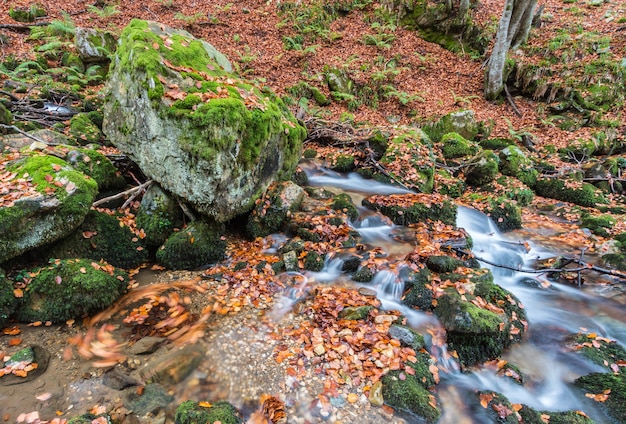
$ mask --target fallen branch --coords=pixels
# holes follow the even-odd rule
[[[92,204],[92,207],[97,207],[108,202],[122,198],[128,195],[131,195],[131,199],[133,199],[141,192],[149,187],[153,182],[153,180],[148,180],[140,185],[114,195],[100,199],[96,201]],[[125,205],[127,206],[125,201]]]
[[[506,84],[503,85],[504,90],[507,100],[513,109],[516,115],[520,118],[524,117],[523,116],[522,114],[515,103],[514,99],[513,98],[509,92]]]
[[[626,274],[623,273],[617,270],[612,270],[600,267],[583,262],[578,259],[568,258],[562,258],[570,263],[577,262],[580,266],[576,268],[550,268],[538,270],[515,267],[499,264],[489,260],[474,255],[470,252],[463,249],[453,249],[456,251],[465,255],[472,255],[477,260],[496,267],[515,271],[523,273],[532,273],[537,274],[548,273],[575,272],[588,271],[592,270],[601,274],[613,276],[626,281]]]
[[[0,124],[0,128],[16,130],[15,131],[35,141],[46,144],[47,145],[58,145],[58,143],[51,143],[44,140],[40,138],[34,136],[24,131],[13,125],[10,125]]]
[[[25,31],[30,31],[30,28],[36,26],[46,26],[50,24],[50,22],[37,22],[39,23],[34,23],[26,25],[16,24],[0,24],[0,29],[6,29],[14,31],[22,31],[27,32]]]

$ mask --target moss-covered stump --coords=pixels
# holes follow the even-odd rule
[[[218,422],[225,424],[242,424],[244,420],[242,414],[233,406],[229,403],[224,401],[219,401],[215,403],[205,402],[197,402],[189,400],[179,405],[176,410],[175,419],[175,424],[212,424]]]
[[[166,190],[188,201],[195,209],[219,222],[224,222],[251,209],[272,181],[290,179],[299,159],[306,131],[293,116],[281,99],[255,82],[244,80],[234,74],[228,60],[211,45],[183,31],[177,31],[154,22],[133,20],[122,32],[107,85],[108,93],[103,109],[104,115],[103,129],[113,144],[132,158],[147,176],[156,181]]]
[[[217,261],[223,259],[226,247],[226,243],[223,239],[224,227],[222,224],[212,223],[201,221],[194,221],[178,232],[170,236],[157,252],[156,257],[158,263],[163,266],[169,269],[195,269]]]
[[[82,225],[69,236],[51,245],[37,251],[38,256],[46,255],[53,258],[88,258],[94,260],[103,260],[119,268],[129,269],[137,267],[148,260],[148,252],[143,241],[136,235],[116,217],[91,209]]]
[[[12,283],[5,277],[4,271],[0,268],[0,330],[7,324],[9,319],[12,315],[15,310],[16,304],[16,299],[14,295]]]
[[[557,178],[539,178],[533,188],[537,194],[541,196],[572,203],[582,206],[590,207],[594,207],[599,203],[607,203],[601,191],[591,184],[578,182],[571,180],[565,180]]]
[[[479,149],[477,144],[466,139],[462,136],[456,133],[447,133],[441,139],[441,150],[445,159],[452,159],[475,155]]]
[[[465,173],[465,180],[468,185],[476,187],[480,187],[493,181],[496,177],[498,173],[498,165],[499,159],[492,150],[484,150],[468,161]]]
[[[440,411],[437,406],[435,397],[425,388],[418,376],[409,374],[404,371],[398,370],[388,372],[382,379],[383,388],[382,390],[384,402],[395,409],[402,414],[408,415],[414,419],[422,420],[428,423],[434,423],[439,419]]]
[[[261,199],[257,200],[255,207],[249,216],[246,228],[248,235],[253,238],[266,236],[283,230],[289,216],[299,208],[306,192],[301,187],[290,181],[285,182],[272,184]]]
[[[617,374],[601,373],[594,373],[580,377],[573,383],[577,386],[581,388],[597,399],[601,400],[609,415],[619,422],[626,422],[626,373],[622,372]]]
[[[521,341],[527,326],[525,312],[520,303],[512,294],[494,283],[490,271],[482,269],[478,270],[466,269],[456,276],[450,274],[440,275],[441,279],[451,279],[455,286],[447,288],[442,295],[438,297],[434,312],[439,318],[447,333],[448,348],[457,352],[460,362],[465,366],[469,366],[499,357],[512,343]]]
[[[177,202],[157,184],[152,184],[144,194],[138,211],[136,215],[136,221],[138,228],[142,229],[145,234],[145,242],[150,247],[156,247],[161,246],[174,231],[175,229],[183,226],[183,213]]]
[[[23,297],[19,299],[16,317],[20,322],[49,321],[56,323],[62,323],[69,319],[75,319],[90,315],[108,307],[125,292],[128,284],[128,277],[126,273],[106,263],[82,259],[55,260],[51,265],[25,272],[23,272],[15,279],[16,283],[23,283],[27,285],[23,292]]]
[[[456,225],[457,206],[444,196],[437,194],[394,194],[389,196],[379,195],[375,195],[363,199],[362,204],[370,209],[380,212],[391,219],[396,225],[408,225],[428,220],[435,221],[441,221],[447,225]]]
[[[433,191],[434,183],[435,165],[436,161],[434,156],[432,143],[424,132],[418,129],[409,129],[393,137],[389,142],[384,154],[379,161],[386,166],[390,175],[402,182],[409,188],[422,193],[429,193]],[[386,176],[375,174],[382,180],[392,184],[395,183]]]
[[[0,168],[0,172],[6,173],[3,184],[8,191],[3,197],[10,200],[0,205],[0,264],[27,251],[57,240],[68,235],[82,223],[92,204],[97,192],[97,182],[71,167],[66,161],[56,157],[37,153],[15,154],[3,155],[0,162],[6,161]]]

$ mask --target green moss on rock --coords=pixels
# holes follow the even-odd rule
[[[594,373],[580,377],[574,382],[575,385],[592,394],[599,394],[608,393],[608,397],[603,403],[609,415],[619,422],[626,422],[626,373],[622,373],[617,374],[601,373]]]
[[[222,224],[218,224],[199,221],[194,221],[184,228],[170,236],[157,252],[156,257],[158,263],[169,269],[194,269],[222,259],[225,255],[226,243],[222,238],[224,228]]]
[[[179,405],[176,410],[175,419],[175,424],[213,424],[217,422],[224,424],[242,424],[244,420],[242,415],[236,408],[229,403],[224,401],[220,401],[213,403],[204,402],[200,403],[190,400],[188,400]]]
[[[382,377],[383,389],[383,396],[385,403],[391,406],[400,412],[413,417],[418,417],[428,423],[435,423],[439,418],[440,414],[440,410],[433,406],[434,397],[430,393],[415,376],[399,370],[391,371]]]
[[[46,256],[54,258],[88,258],[94,260],[103,260],[119,268],[129,269],[137,267],[148,260],[148,252],[143,241],[136,236],[127,226],[122,226],[120,220],[114,216],[99,212],[95,210],[91,210],[86,217],[84,222],[69,236],[46,248]],[[44,254],[41,250],[38,254]]]
[[[350,172],[354,170],[356,166],[355,164],[355,160],[354,156],[346,154],[339,154],[333,159],[333,163],[331,167],[334,171],[339,172]]]
[[[138,228],[142,229],[146,235],[145,242],[150,247],[156,247],[161,246],[174,231],[174,230],[183,226],[183,214],[178,204],[169,194],[162,190],[160,186],[153,184],[149,188],[144,195],[136,215],[136,221]]]
[[[16,317],[20,322],[49,321],[56,323],[61,323],[71,319],[81,318],[107,308],[125,292],[128,284],[128,277],[126,273],[108,264],[84,259],[70,259],[66,260],[57,260],[48,266],[21,273],[15,281],[27,284],[23,296],[19,301]]]
[[[543,179],[538,179],[533,188],[537,194],[541,196],[564,201],[587,207],[594,207],[599,203],[607,203],[601,191],[592,185],[587,183],[583,183],[569,182],[562,179],[554,178],[545,178]]]
[[[479,152],[476,144],[471,142],[460,135],[456,133],[449,133],[444,135],[441,139],[442,148],[441,148],[444,158],[449,159],[459,158],[461,157],[473,155]]]
[[[343,212],[347,214],[349,219],[352,221],[356,220],[358,218],[359,214],[358,210],[352,201],[351,197],[345,193],[341,193],[333,198],[331,205],[331,207],[335,210]]]
[[[86,113],[79,113],[70,118],[70,128],[69,133],[75,139],[78,144],[84,145],[92,143],[99,143],[104,137],[99,127],[90,119],[90,115]]]
[[[499,159],[492,150],[485,150],[473,157],[468,165],[465,175],[465,180],[467,184],[471,186],[480,187],[491,182],[496,178],[498,171],[498,167]]]
[[[580,226],[588,229],[595,234],[604,237],[609,237],[609,232],[607,231],[613,228],[616,223],[616,219],[609,215],[605,215],[595,216],[587,214],[582,214]]]
[[[388,217],[397,225],[407,225],[428,220],[439,221],[449,225],[456,225],[457,206],[445,197],[435,194],[431,195],[425,194],[396,194],[394,195],[382,196],[376,195],[363,199],[362,204],[367,208],[378,211]]]
[[[0,330],[7,324],[9,319],[12,315],[15,310],[17,302],[13,292],[13,286],[11,282],[6,277],[4,271],[0,268]]]
[[[581,355],[595,364],[604,368],[609,372],[614,372],[622,369],[616,364],[626,362],[626,350],[619,344],[615,341],[597,337],[595,334],[589,334],[579,333],[568,338],[567,343],[573,351]]]
[[[126,181],[107,157],[98,151],[88,147],[80,147],[76,148],[70,148],[65,155],[65,160],[75,169],[94,179],[98,185],[100,191],[112,189],[118,189],[122,188],[126,185]]]

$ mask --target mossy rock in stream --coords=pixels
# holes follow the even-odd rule
[[[432,275],[428,268],[424,267],[419,271],[404,271],[401,273],[401,277],[404,282],[406,293],[401,302],[411,307],[415,307],[424,311],[432,310],[433,296],[430,279]]]
[[[602,337],[598,337],[595,333],[586,334],[582,332],[568,337],[567,342],[569,348],[595,364],[604,368],[609,372],[614,372],[618,371],[624,373],[624,368],[618,365],[626,362],[626,349],[614,340],[610,340]]]
[[[358,218],[359,214],[358,210],[352,201],[351,197],[345,193],[341,193],[334,197],[332,202],[331,207],[335,210],[341,211],[347,214],[349,219],[354,222]]]
[[[17,300],[14,295],[12,282],[6,278],[4,271],[0,268],[0,330],[8,323],[9,319],[15,311]]]
[[[103,260],[119,268],[130,269],[137,267],[148,260],[148,252],[143,241],[136,235],[116,217],[92,209],[87,215],[83,224],[69,236],[50,246],[37,250],[35,254],[39,256],[46,255],[53,258],[88,258],[94,260]]]
[[[16,311],[16,317],[20,322],[49,321],[56,323],[62,323],[70,319],[76,319],[84,317],[107,308],[126,291],[129,278],[125,272],[106,263],[83,259],[68,259],[64,260],[55,260],[51,265],[25,272],[21,272],[15,280],[18,283],[23,283],[27,285],[23,292],[23,297],[18,300],[18,307]]]
[[[225,255],[226,243],[223,238],[223,234],[225,230],[223,224],[200,221],[194,221],[178,232],[171,235],[156,253],[157,262],[161,265],[173,270],[182,269],[196,269],[223,259]]]
[[[533,188],[538,195],[554,199],[568,202],[582,206],[590,207],[594,207],[599,203],[607,203],[607,202],[601,191],[591,184],[585,183],[577,183],[573,181],[569,182],[558,178],[539,178]]]
[[[574,385],[584,390],[590,394],[597,395],[607,395],[606,399],[602,404],[606,409],[610,416],[619,422],[626,422],[626,373],[622,372],[617,374],[601,373],[594,373],[582,376],[575,380]]]
[[[289,216],[299,208],[304,198],[305,192],[301,187],[290,181],[279,183],[272,183],[264,195],[258,202],[248,218],[246,229],[247,234],[253,238],[262,237],[282,231],[288,220]]]
[[[595,421],[577,411],[537,411],[525,405],[522,405],[518,412],[524,424],[546,424],[542,417],[543,416],[549,416],[549,424],[594,424]]]
[[[484,269],[476,270],[467,268],[462,277],[463,281],[464,295],[460,294],[456,288],[449,288],[445,290],[444,294],[437,298],[437,305],[434,310],[447,332],[447,340],[450,350],[456,350],[460,361],[465,367],[500,357],[504,350],[509,347],[512,343],[521,341],[527,325],[525,312],[517,298],[512,294],[493,282],[493,277],[489,271]]]
[[[86,413],[77,417],[71,418],[66,424],[91,424],[95,422],[100,423],[111,423],[113,422],[110,416],[105,413],[96,415],[91,413]]]
[[[402,370],[396,370],[389,372],[382,377],[383,391],[382,391],[384,400],[387,405],[391,406],[403,415],[428,423],[435,423],[439,419],[441,412],[435,405],[436,403],[435,398],[427,389],[418,376],[409,374]],[[424,365],[428,368],[428,364]]]
[[[396,166],[390,167],[389,175],[384,175],[375,171],[374,178],[380,181],[391,184],[395,184],[394,178],[398,181],[402,181],[404,185],[410,189],[423,193],[432,193],[434,186],[434,179],[436,159],[434,153],[433,144],[424,131],[417,129],[404,130],[404,131],[390,139],[384,153],[379,162],[384,165],[391,165],[400,161],[405,165],[400,167]]]
[[[435,221],[441,221],[446,224],[451,225],[456,225],[457,206],[442,195],[434,194],[394,194],[392,195],[375,195],[363,199],[362,204],[368,208],[380,212],[391,219],[397,225],[408,225],[428,220]]]
[[[242,414],[233,406],[229,403],[224,401],[219,401],[214,403],[206,402],[197,402],[189,400],[179,405],[176,410],[175,419],[175,424],[212,424],[216,422],[223,424],[241,424],[244,422]]]

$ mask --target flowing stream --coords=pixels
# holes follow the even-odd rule
[[[443,414],[439,422],[443,424],[486,423],[493,422],[478,402],[475,391],[490,390],[503,394],[513,403],[521,403],[542,411],[581,410],[598,423],[613,423],[592,400],[571,384],[577,377],[592,372],[604,370],[566,349],[564,340],[568,335],[582,331],[617,340],[621,345],[626,345],[626,313],[625,306],[608,297],[623,289],[619,284],[596,284],[589,280],[582,288],[542,280],[537,274],[526,274],[482,263],[484,267],[491,269],[496,282],[517,296],[526,309],[529,326],[524,342],[513,346],[502,358],[519,367],[525,378],[523,386],[496,375],[496,370],[484,368],[463,372],[444,350],[431,348],[431,354],[439,360],[442,380],[438,388]],[[473,209],[459,206],[458,211],[457,226],[465,229],[473,238],[475,255],[491,262],[517,268],[530,268],[535,259],[557,256],[563,252],[542,247],[528,232],[502,234],[487,216]],[[387,253],[390,261],[399,261],[413,248],[409,243],[401,243],[394,235],[402,232],[403,228],[392,225],[387,218],[361,208],[361,216],[353,225],[360,234],[364,243],[381,248]],[[348,193],[356,205],[360,205],[362,198],[371,194],[407,193],[406,190],[364,179],[356,174],[343,175],[321,168],[307,168],[310,185]],[[367,287],[375,288],[384,308],[399,310],[408,317],[411,326],[422,333],[441,330],[436,317],[404,306],[400,301],[404,286],[393,271],[381,271]],[[329,261],[322,272],[309,275],[310,280],[325,284],[344,283],[339,260]]]

